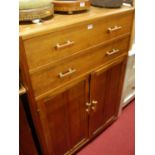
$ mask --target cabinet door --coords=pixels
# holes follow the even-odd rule
[[[88,79],[84,79],[79,82],[74,84],[68,88],[65,88],[48,100],[48,101],[39,103],[39,107],[40,115],[44,132],[46,139],[50,155],[61,155],[69,153],[68,151],[72,148],[74,148],[80,145],[86,141],[87,141],[88,135],[88,115],[86,111],[86,103],[88,99]]]
[[[117,118],[118,111],[121,97],[121,92],[125,69],[126,59],[125,60],[121,60],[110,65],[100,69],[92,73],[91,82],[91,107],[92,111],[90,117],[90,135],[94,135],[96,134]]]

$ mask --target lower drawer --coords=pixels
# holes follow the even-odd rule
[[[88,51],[84,54],[73,59],[69,59],[62,61],[56,65],[32,74],[31,75],[32,86],[35,94],[35,97],[37,97],[52,89],[64,84],[70,80],[72,80],[83,74],[87,73],[93,69],[101,65],[104,63],[113,59],[128,51],[129,42],[129,38],[125,38],[113,42],[107,45],[97,47]]]

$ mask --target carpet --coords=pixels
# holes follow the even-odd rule
[[[127,107],[125,107],[123,111],[117,120],[101,134],[89,144],[85,147],[79,152],[78,151],[77,155],[134,155],[135,153],[135,105],[133,100]]]

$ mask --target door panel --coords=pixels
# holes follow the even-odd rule
[[[66,89],[62,92],[60,92],[52,98],[49,100],[45,102],[39,103],[39,107],[41,120],[44,127],[44,133],[47,140],[47,144],[50,152],[55,155],[62,155],[66,153],[72,148],[79,144],[79,143],[84,142],[88,139],[88,115],[85,110],[86,110],[86,105],[85,105],[88,99],[88,81],[89,80],[85,79],[75,84],[70,88]],[[51,146],[53,146],[53,153],[50,149],[52,149]],[[50,143],[51,145],[48,144]]]
[[[120,100],[118,97],[119,97],[120,91],[119,93],[119,88],[121,80],[122,68],[122,63],[118,64],[117,65],[112,67],[108,72],[108,76],[106,92],[106,100],[104,106],[104,123],[114,116],[116,117],[117,116],[117,112]]]
[[[105,128],[107,124],[111,122],[117,118],[117,115],[119,107],[121,93],[122,85],[122,80],[123,82],[125,68],[126,60],[122,60],[118,62],[113,64],[112,64],[105,69],[105,67],[98,70],[93,73],[92,72],[91,83],[91,104],[94,100],[95,101],[99,102],[95,105],[94,104],[95,110],[93,108],[90,117],[90,134],[93,135],[97,134],[99,132],[104,128]]]
[[[53,141],[52,141],[54,148],[54,152],[59,155],[63,154],[69,150],[69,146],[68,127],[68,121],[66,115],[67,117],[67,101],[65,99],[65,95],[63,93],[58,95],[51,100],[45,103],[46,109],[46,113],[47,117],[48,125],[50,132],[50,136],[52,137]],[[61,150],[60,148],[61,146]]]
[[[103,116],[104,110],[105,97],[107,80],[108,76],[107,75],[107,71],[106,71],[99,75],[95,74],[94,74],[91,79],[91,101],[94,100],[98,102],[96,106],[96,108],[95,112],[91,111],[90,120],[90,135],[95,134],[96,130],[99,130],[99,128],[102,128],[104,120]]]
[[[87,90],[85,90],[89,87],[86,87],[86,83],[84,81],[80,83],[77,86],[72,88],[73,89],[68,90],[66,97],[68,97],[68,117],[70,124],[69,122],[70,136],[71,148],[79,143],[83,142],[88,136],[88,116],[85,110],[86,108],[86,103],[88,100],[88,95],[86,95]]]

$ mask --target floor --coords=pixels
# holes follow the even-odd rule
[[[135,105],[133,100],[129,105],[125,107],[122,113],[116,122],[114,123],[108,128],[100,135],[94,140],[80,151],[78,154],[79,155],[134,155],[135,153],[135,140],[134,142],[135,136],[134,130],[135,128]]]

